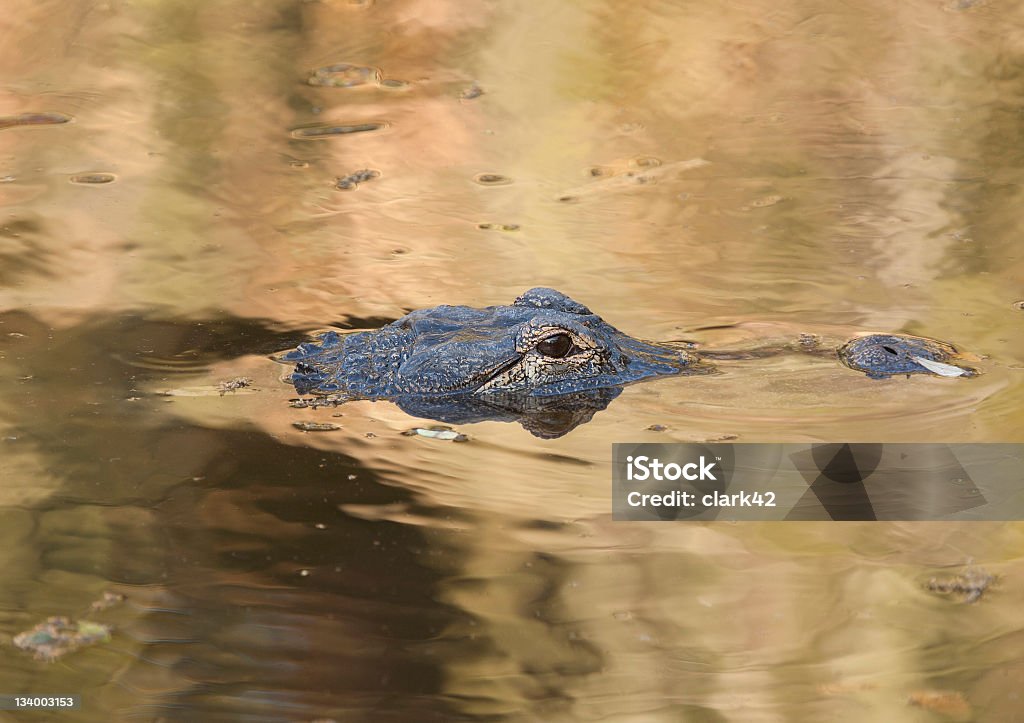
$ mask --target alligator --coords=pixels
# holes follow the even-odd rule
[[[659,376],[711,373],[714,369],[707,360],[734,358],[727,353],[697,353],[693,342],[652,342],[636,339],[616,329],[584,305],[553,289],[536,287],[520,295],[512,304],[479,308],[445,305],[414,311],[378,330],[352,333],[325,332],[316,340],[274,357],[276,361],[295,365],[289,380],[300,395],[314,395],[314,400],[298,400],[298,406],[317,406],[359,399],[389,399],[411,414],[447,422],[469,422],[487,419],[518,420],[534,434],[546,437],[558,436],[586,421],[618,395],[624,385]],[[918,373],[971,377],[976,371],[954,363],[959,359],[955,347],[928,338],[894,334],[872,334],[853,339],[839,349],[825,350],[848,366],[875,378]]]

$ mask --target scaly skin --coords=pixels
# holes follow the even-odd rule
[[[709,367],[694,354],[677,347],[638,340],[612,327],[584,306],[554,289],[536,288],[523,293],[512,305],[477,308],[444,305],[415,311],[378,330],[342,335],[332,331],[277,358],[280,362],[296,364],[291,379],[299,394],[369,399],[427,396],[445,397],[507,395],[550,397],[613,388],[655,376],[707,372]],[[955,347],[932,339],[894,334],[873,334],[853,339],[838,350],[839,359],[846,365],[875,378],[914,373],[932,373],[947,376],[973,376],[974,370],[953,365],[958,358]],[[709,358],[728,359],[728,352],[707,352]]]
[[[608,324],[584,306],[557,291],[537,287],[521,295],[512,305],[478,309],[462,306],[442,306],[415,311],[377,331],[340,335],[332,331],[279,357],[279,361],[296,364],[291,380],[300,394],[332,395],[369,399],[414,395],[493,394],[514,392],[534,396],[553,396],[619,386],[657,375],[674,375],[695,369],[696,358],[684,350],[634,339]]]

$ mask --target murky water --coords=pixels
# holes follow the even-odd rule
[[[65,720],[606,720],[610,721],[1013,720],[1024,710],[1019,606],[1024,586],[1024,526],[1017,524],[629,524],[610,521],[610,463],[612,441],[1024,441],[1024,261],[1018,232],[1024,170],[1024,9],[1002,0],[885,3],[453,2],[110,2],[9,0],[0,21],[0,340],[0,693],[81,694],[83,705]],[[948,340],[976,358],[981,377],[870,380],[827,358],[793,353],[720,363],[718,374],[632,385],[591,421],[554,440],[501,421],[459,426],[467,444],[400,434],[421,423],[387,402],[354,402],[335,409],[295,409],[271,355],[322,327],[375,328],[417,307],[508,303],[528,287],[560,288],[633,336],[736,349],[781,345],[810,333],[835,346],[859,331],[903,332]],[[11,646],[10,639],[54,614],[112,624],[112,638],[47,663]],[[976,604],[929,592],[927,580],[973,561],[999,578]],[[125,595],[124,603],[90,611],[106,590]],[[295,422],[332,423],[336,431],[302,431]],[[253,383],[226,391],[217,384],[244,376]]]

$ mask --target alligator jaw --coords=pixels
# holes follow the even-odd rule
[[[503,374],[521,362],[523,356],[518,354],[510,358],[499,363],[483,375],[484,381],[481,385],[472,390],[473,394],[485,393],[493,390],[493,383]]]

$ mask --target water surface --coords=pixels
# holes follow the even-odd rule
[[[66,720],[606,720],[610,721],[1007,720],[1020,710],[1024,526],[998,523],[625,524],[609,520],[612,441],[1024,441],[1024,258],[1020,251],[1024,10],[1010,2],[776,3],[348,1],[236,3],[10,0],[0,30],[0,539],[1,693],[81,694],[84,705]],[[488,422],[460,427],[467,444],[400,434],[422,423],[387,402],[355,402],[336,409],[290,409],[291,391],[268,356],[325,327],[372,328],[433,304],[500,305],[539,285],[557,287],[637,338],[697,341],[709,348],[773,347],[811,333],[836,346],[860,331],[900,332],[946,339],[977,358],[978,379],[868,379],[825,357],[790,354],[720,364],[720,373],[633,385],[590,422],[557,439],[538,439],[516,424]],[[113,639],[47,664],[9,646],[9,639],[49,616],[89,616],[115,626]],[[993,589],[972,605],[927,591],[929,577],[972,561],[1000,577]],[[111,589],[127,596],[124,604],[89,614],[90,603]],[[242,377],[253,384],[221,395],[217,383]],[[337,423],[335,432],[303,432],[293,424]]]

